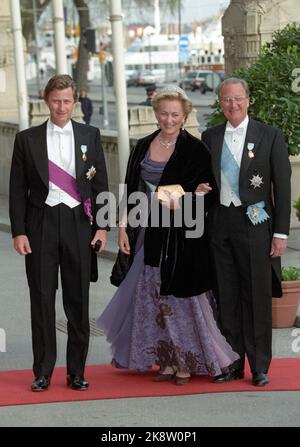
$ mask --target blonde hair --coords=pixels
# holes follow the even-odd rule
[[[181,103],[183,107],[184,113],[185,113],[187,117],[192,110],[192,103],[191,101],[186,94],[184,90],[179,87],[175,86],[166,86],[166,87],[154,96],[151,102],[153,108],[155,112],[157,112],[161,101],[166,99],[169,100],[179,100]]]

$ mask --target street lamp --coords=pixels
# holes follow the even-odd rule
[[[151,36],[155,34],[155,29],[151,26],[146,26],[143,33],[145,37],[147,37],[149,49],[148,48],[149,60],[149,69],[152,70],[152,57],[151,40]]]
[[[178,0],[178,42],[180,42],[181,34],[181,0]],[[178,78],[180,81],[181,77],[181,60],[180,62],[181,57],[180,52],[180,48],[178,48],[179,53],[178,56]]]

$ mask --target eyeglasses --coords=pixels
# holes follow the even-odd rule
[[[220,102],[222,102],[228,104],[233,101],[238,103],[242,103],[244,99],[249,98],[246,96],[228,96],[226,97],[220,97]]]

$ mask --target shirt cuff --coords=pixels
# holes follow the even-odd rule
[[[274,233],[273,236],[274,237],[282,239],[288,239],[288,236],[285,234],[278,233]]]

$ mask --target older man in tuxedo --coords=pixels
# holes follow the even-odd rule
[[[247,354],[252,374],[252,383],[257,386],[263,386],[270,382],[267,375],[272,355],[271,347],[272,331],[271,300],[273,287],[273,296],[281,296],[280,271],[280,257],[286,249],[289,230],[290,210],[290,179],[291,171],[286,143],[280,130],[252,119],[248,117],[249,97],[249,88],[244,80],[237,78],[229,78],[222,82],[219,88],[219,98],[221,109],[227,119],[227,123],[210,128],[203,133],[202,138],[210,150],[215,178],[219,193],[219,200],[210,217],[211,246],[217,281],[216,291],[219,308],[221,330],[232,347],[240,356],[231,369],[215,379],[216,383],[244,378],[244,362]],[[198,186],[198,191],[207,192],[212,188],[207,184]]]
[[[98,240],[101,245],[100,251],[104,249],[106,241],[106,228],[97,227],[95,216],[97,211],[96,196],[108,189],[105,162],[98,129],[70,120],[77,100],[76,85],[69,75],[57,75],[50,79],[45,89],[44,97],[50,111],[50,118],[44,124],[20,132],[16,136],[12,160],[10,182],[10,216],[14,247],[20,255],[25,255],[27,277],[30,291],[33,353],[33,370],[35,377],[31,387],[33,391],[46,391],[49,386],[56,359],[55,296],[58,285],[58,272],[60,268],[64,310],[68,321],[67,364],[67,385],[76,390],[86,390],[89,385],[84,376],[84,371],[89,341],[89,318],[88,307],[90,279],[97,280],[96,262],[96,256],[92,249]]]

